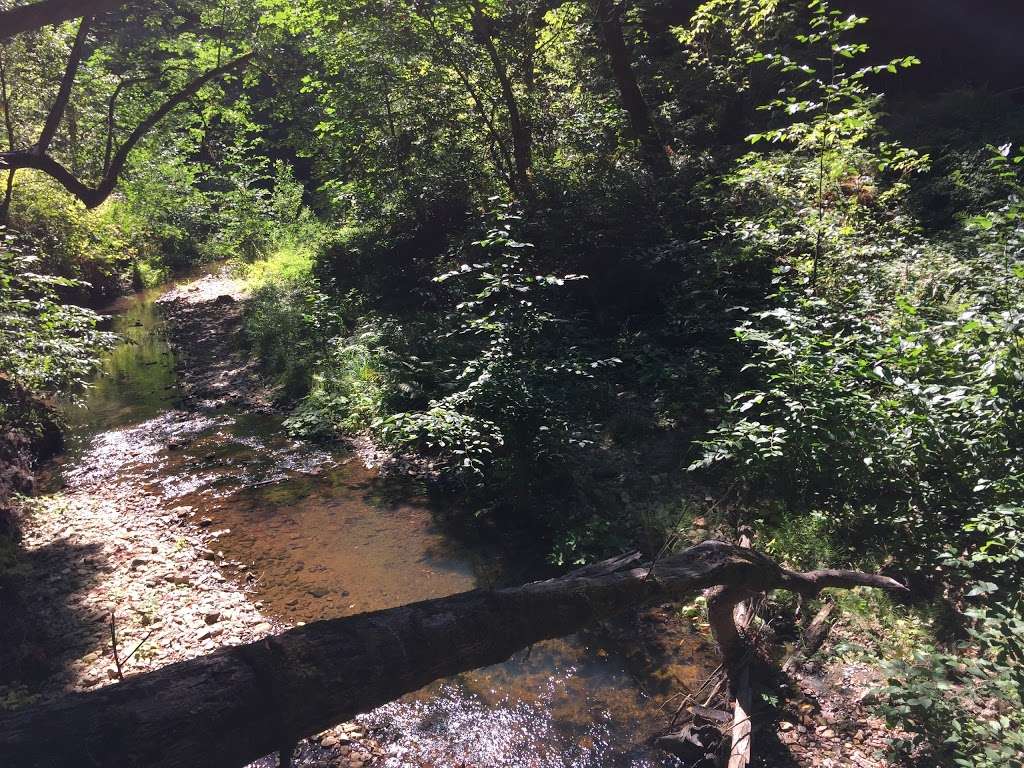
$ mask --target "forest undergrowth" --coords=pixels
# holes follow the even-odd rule
[[[627,8],[607,3],[399,3],[391,11],[349,2],[265,0],[217,18],[209,8],[174,16],[192,31],[170,46],[137,9],[120,28],[99,26],[83,59],[84,85],[73,97],[78,122],[59,131],[56,148],[86,173],[122,87],[130,114],[144,114],[154,96],[133,87],[156,64],[173,73],[191,59],[221,63],[228,50],[256,49],[258,65],[199,90],[195,102],[138,144],[113,196],[88,210],[36,171],[12,171],[0,255],[1,374],[39,402],[80,388],[109,339],[95,310],[129,287],[153,286],[203,263],[228,260],[248,284],[245,341],[275,384],[290,433],[313,440],[366,436],[428,476],[462,526],[492,523],[528,534],[550,562],[570,567],[637,546],[651,554],[751,525],[757,546],[795,568],[852,567],[884,572],[911,585],[915,600],[899,605],[857,593],[839,599],[848,630],[830,654],[879,667],[878,709],[904,737],[891,743],[892,758],[916,765],[998,766],[1019,764],[1024,745],[1022,653],[1024,326],[1024,109],[1017,94],[974,88],[886,97],[890,85],[921,63],[912,53],[880,63],[864,40],[872,28],[837,0],[709,0],[674,15],[654,2]],[[31,86],[53,76],[76,35],[72,23],[4,44],[3,95],[8,143],[44,124],[47,104]],[[4,428],[40,432],[45,422],[10,398],[0,404]],[[768,612],[793,613],[781,597]]]

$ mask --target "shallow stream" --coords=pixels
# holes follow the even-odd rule
[[[123,336],[82,405],[69,411],[74,428],[64,475],[130,476],[169,507],[188,507],[194,522],[219,532],[218,545],[226,558],[242,563],[235,577],[267,613],[289,623],[359,613],[475,588],[525,580],[542,572],[497,544],[457,537],[444,528],[421,488],[412,482],[381,479],[351,454],[291,439],[283,432],[278,415],[219,410],[197,411],[183,405],[176,382],[174,356],[165,339],[166,331],[150,292],[123,299],[115,308],[114,329]],[[388,748],[388,756],[373,765],[502,768],[641,768],[673,764],[650,746],[652,736],[667,723],[665,698],[683,685],[693,687],[705,672],[699,639],[684,640],[674,663],[653,676],[641,674],[630,651],[601,631],[543,643],[505,663],[439,682],[359,718],[373,736]]]

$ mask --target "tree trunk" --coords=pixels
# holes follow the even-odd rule
[[[557,579],[500,590],[479,590],[382,611],[314,623],[247,645],[220,649],[214,653],[135,676],[97,691],[70,695],[55,702],[0,716],[0,751],[5,764],[22,768],[231,768],[284,748],[305,737],[420,688],[434,680],[508,659],[514,652],[539,641],[576,632],[591,623],[633,607],[679,599],[716,584],[761,590],[783,588],[814,596],[825,586],[864,584],[902,591],[904,587],[885,577],[843,572],[792,573],[761,554],[710,540],[657,563],[656,568],[589,569]],[[838,573],[841,584],[822,575]]]
[[[623,7],[612,0],[597,0],[595,11],[597,24],[614,80],[618,88],[621,103],[628,116],[632,132],[639,143],[642,157],[656,175],[667,175],[671,170],[665,145],[659,134],[650,109],[644,96],[632,66],[630,54],[625,39],[622,24]]]
[[[522,194],[528,194],[531,186],[532,146],[532,137],[529,127],[529,117],[523,115],[507,68],[494,42],[492,20],[487,16],[479,2],[475,2],[472,8],[471,23],[476,40],[485,49],[500,87],[501,94],[508,116],[515,169],[516,184]]]
[[[3,111],[4,125],[9,150],[13,151],[16,144],[16,138],[11,109],[7,78],[6,56],[7,52],[6,46],[0,46],[0,107]],[[12,202],[15,173],[15,169],[9,169],[6,174],[4,195],[0,204],[0,226],[6,226],[9,222],[10,207]]]

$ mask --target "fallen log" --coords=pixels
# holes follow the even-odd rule
[[[279,750],[286,752],[299,740],[420,688],[434,680],[508,659],[514,652],[542,640],[570,634],[594,622],[633,607],[678,600],[714,585],[726,585],[742,592],[790,589],[810,598],[826,587],[862,584],[898,591],[905,588],[887,577],[840,571],[790,572],[761,553],[710,540],[658,562],[656,570],[644,567],[612,572],[593,571],[507,589],[474,591],[371,613],[313,623],[246,645],[223,648],[210,654],[138,675],[94,692],[73,694],[51,703],[0,716],[0,755],[10,768],[232,768]]]

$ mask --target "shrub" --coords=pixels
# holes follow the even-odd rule
[[[312,374],[310,390],[297,409],[284,423],[293,433],[311,436],[326,436],[340,433],[357,433],[378,425],[388,415],[387,402],[396,386],[390,371],[395,359],[387,345],[383,321],[372,317],[364,318],[362,328],[351,335],[340,336],[328,341],[318,350],[315,370]]]
[[[963,526],[964,548],[947,552],[945,566],[973,585],[966,597],[967,639],[947,648],[925,645],[915,651],[912,659],[887,664],[888,683],[881,691],[880,710],[890,724],[911,734],[892,743],[892,751],[899,758],[911,757],[931,765],[982,768],[1021,765],[1024,752],[1024,720],[1022,694],[1024,690],[1024,602],[1018,588],[1024,576],[1024,550],[1021,527],[1024,511],[1018,507],[1005,506],[981,512]]]
[[[116,200],[110,200],[94,210],[88,210],[49,179],[28,173],[18,173],[10,213],[10,228],[20,234],[22,242],[32,242],[38,271],[71,279],[75,283],[61,286],[65,293],[80,299],[110,300],[127,288],[130,267],[137,255],[135,233],[125,228],[118,221]]]
[[[67,392],[85,385],[97,362],[98,353],[112,342],[112,335],[98,330],[99,317],[93,311],[62,301],[59,290],[78,287],[82,284],[70,278],[48,275],[37,272],[43,260],[23,238],[0,227],[0,345],[5,350],[0,362],[0,373],[7,375],[18,385],[33,392]]]
[[[509,206],[495,212],[492,225],[484,237],[455,253],[455,267],[434,279],[448,286],[454,306],[435,335],[437,346],[448,359],[436,373],[438,394],[423,408],[398,413],[382,421],[379,428],[386,438],[401,445],[421,447],[439,455],[449,472],[479,481],[498,458],[507,458],[515,468],[524,469],[540,461],[548,462],[568,447],[591,445],[594,430],[578,398],[597,370],[622,362],[616,358],[592,359],[567,335],[570,328],[580,329],[581,318],[570,319],[559,312],[558,295],[570,283],[584,279],[581,275],[539,274],[533,244],[516,238],[522,220]]]

